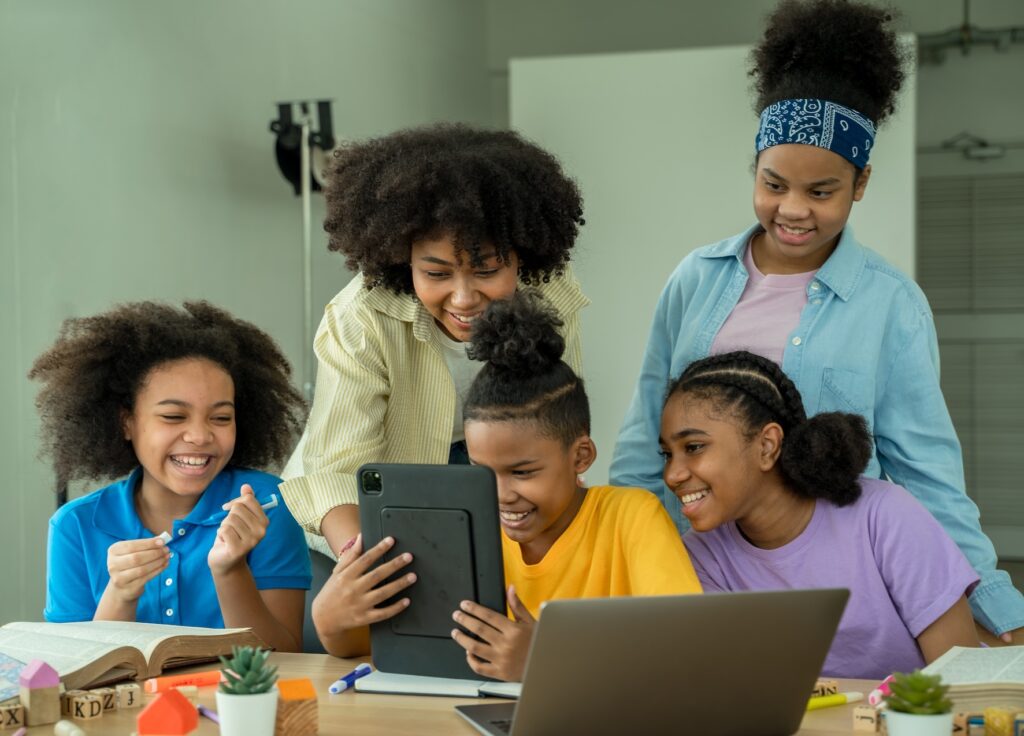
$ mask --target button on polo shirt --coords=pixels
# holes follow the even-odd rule
[[[45,616],[48,621],[89,621],[110,578],[106,566],[107,548],[116,541],[153,537],[143,526],[135,511],[133,493],[142,475],[139,468],[123,480],[64,505],[50,521],[49,570]],[[223,628],[223,620],[207,558],[225,514],[221,506],[239,495],[241,484],[250,483],[261,502],[277,491],[278,480],[269,474],[229,466],[215,478],[186,518],[173,522],[167,567],[147,583],[137,605],[137,621]],[[283,504],[267,512],[270,522],[266,536],[247,556],[258,589],[308,589],[311,581],[309,558],[302,531]]]

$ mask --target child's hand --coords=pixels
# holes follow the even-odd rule
[[[467,663],[477,674],[505,681],[522,681],[529,646],[535,623],[534,619],[515,593],[514,586],[509,586],[507,598],[509,607],[515,617],[515,621],[471,601],[462,601],[461,610],[453,613],[454,620],[483,641],[474,639],[458,629],[452,631],[452,638],[467,651]]]
[[[403,610],[410,604],[407,597],[383,608],[376,608],[379,604],[391,598],[415,582],[416,576],[413,572],[382,585],[382,581],[388,579],[412,561],[412,554],[405,553],[374,568],[370,569],[394,544],[394,539],[388,536],[364,554],[362,550],[362,535],[360,534],[343,549],[333,572],[313,602],[312,615],[319,634],[331,636],[347,630],[386,620]]]
[[[110,578],[106,591],[117,603],[130,604],[136,602],[142,595],[145,584],[168,566],[169,552],[163,539],[158,536],[144,539],[119,541],[108,548],[107,567]]]
[[[217,533],[216,539],[208,555],[208,563],[212,573],[223,574],[228,572],[245,559],[246,555],[264,538],[269,520],[256,498],[252,487],[248,484],[242,484],[240,496],[223,505],[229,511],[228,516],[222,521]]]

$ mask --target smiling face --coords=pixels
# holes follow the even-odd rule
[[[140,491],[146,499],[156,504],[169,496],[188,497],[194,503],[231,458],[236,438],[234,387],[231,376],[219,365],[209,360],[188,358],[163,364],[151,370],[135,398],[134,410],[124,418],[125,436],[132,444],[144,472]]]
[[[677,392],[670,397],[663,411],[659,444],[665,460],[663,480],[683,503],[683,512],[696,531],[709,531],[727,522],[744,519],[757,509],[763,497],[759,490],[764,476],[773,467],[777,452],[770,452],[770,461],[766,463],[764,439],[761,435],[749,439],[736,419],[716,410],[710,401]]]
[[[799,144],[782,144],[763,150],[758,157],[754,193],[754,210],[764,233],[756,237],[754,243],[754,257],[761,272],[772,274],[804,273],[819,268],[831,254],[848,219],[853,203],[862,199],[870,174],[870,165],[856,179],[854,166],[834,152],[813,145]]]
[[[568,447],[560,440],[543,436],[532,421],[470,421],[465,424],[465,438],[471,462],[491,468],[497,479],[500,522],[506,535],[521,546],[524,559],[529,565],[538,562],[573,521],[583,501],[586,490],[577,486],[577,476],[589,468],[596,456],[596,449],[589,436],[580,437]]]
[[[453,339],[464,342],[469,340],[472,321],[482,313],[490,302],[511,297],[517,289],[518,259],[514,252],[509,252],[509,263],[501,262],[493,248],[483,247],[483,253],[488,256],[479,266],[472,266],[467,252],[457,251],[450,235],[445,235],[435,239],[429,238],[415,241],[410,249],[413,287],[416,295],[444,332]]]

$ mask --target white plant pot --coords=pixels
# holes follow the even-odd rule
[[[278,691],[275,687],[265,693],[240,695],[224,693],[218,690],[216,694],[217,709],[220,722],[220,732],[222,736],[273,736],[274,732],[278,698]]]
[[[948,736],[952,733],[953,721],[953,713],[934,715],[922,715],[885,710],[886,725],[889,736]]]

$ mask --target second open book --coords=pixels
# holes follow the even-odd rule
[[[949,688],[948,695],[957,711],[972,711],[991,705],[999,705],[1024,709],[1024,646],[1008,646],[1004,647],[978,648],[954,647],[922,670],[928,674],[940,674]]]
[[[93,687],[129,678],[142,679],[159,675],[164,669],[215,660],[220,655],[229,653],[234,645],[266,646],[249,628],[221,629],[107,621],[90,621],[77,623],[13,622],[0,627],[0,653],[24,662],[40,658],[57,670],[66,689]]]

